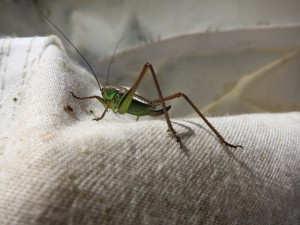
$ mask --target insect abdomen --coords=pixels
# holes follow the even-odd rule
[[[137,116],[151,115],[151,111],[153,110],[153,106],[152,105],[148,105],[141,102],[139,102],[135,100],[133,100],[130,105],[128,109],[127,113]]]
[[[143,116],[147,115],[152,116],[158,116],[164,114],[163,109],[157,110],[155,110],[155,106],[146,104],[135,100],[133,100],[127,112],[128,113],[137,116]],[[165,108],[168,110],[172,107],[170,106],[169,106]]]

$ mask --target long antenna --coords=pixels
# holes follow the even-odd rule
[[[53,27],[54,25],[54,27],[70,44],[77,52],[82,58],[86,63],[90,69],[94,76],[96,80],[101,91],[102,93],[102,88],[98,80],[94,71],[89,63],[83,55],[74,45],[66,36],[50,19],[39,9],[37,9],[45,20],[46,19]],[[110,69],[110,66],[109,67]],[[109,70],[108,71],[109,73]],[[107,76],[108,78],[108,75]]]
[[[108,85],[108,79],[111,66],[115,55],[115,53],[120,43],[123,39],[122,37],[118,42],[115,48],[111,59],[110,62],[107,74],[106,85]]]

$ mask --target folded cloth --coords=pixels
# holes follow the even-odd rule
[[[182,138],[183,148],[166,132],[167,126],[163,119],[137,121],[131,115],[119,115],[109,111],[101,121],[91,121],[94,117],[102,114],[104,107],[96,100],[78,100],[71,97],[70,90],[80,96],[101,95],[95,78],[84,69],[76,65],[69,60],[59,39],[54,36],[29,38],[6,38],[0,40],[1,107],[0,165],[0,220],[2,224],[300,224],[300,112],[254,114],[208,118],[229,143],[244,145],[242,149],[231,149],[222,145],[202,120],[197,117],[190,119],[172,119],[174,127]]]

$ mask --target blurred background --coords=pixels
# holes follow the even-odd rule
[[[39,14],[39,9],[50,18],[85,56],[95,70],[100,82],[105,85],[108,68],[113,52],[120,40],[109,75],[109,84],[130,87],[137,78],[145,62],[152,63],[157,74],[164,96],[180,91],[185,93],[208,115],[221,115],[260,112],[284,112],[300,110],[300,57],[298,52],[300,48],[300,0],[264,0],[260,1],[232,0],[219,1],[201,0],[188,0],[184,1],[172,0],[99,0],[54,0],[50,1],[40,0],[1,0],[0,5],[0,35],[18,37],[44,36],[54,34],[61,38],[70,56],[77,62],[86,65],[66,40]],[[171,115],[181,117],[195,116],[193,110],[182,100],[173,100]],[[148,99],[158,98],[151,76],[146,76],[138,92]]]

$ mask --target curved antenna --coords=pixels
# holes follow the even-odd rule
[[[106,78],[106,87],[108,84],[108,79],[111,66],[115,55],[115,53],[120,43],[123,39],[122,37],[118,42],[115,48],[111,59],[110,62]]]
[[[96,80],[101,91],[102,93],[102,88],[98,80],[94,71],[89,63],[83,55],[74,45],[66,36],[50,19],[40,10],[38,8],[38,10],[42,16],[43,17],[53,26],[54,26],[57,31],[64,37],[77,52],[82,58],[86,63],[93,74]]]

